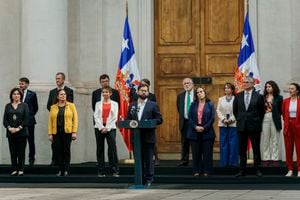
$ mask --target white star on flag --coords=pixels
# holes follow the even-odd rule
[[[129,49],[128,43],[129,41],[127,38],[126,41],[123,37],[122,44],[122,52],[123,52],[125,48]]]
[[[247,43],[248,35],[245,36],[243,33],[242,44],[241,50],[242,49],[246,46],[249,46],[248,41]]]

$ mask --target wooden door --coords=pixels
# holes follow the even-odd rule
[[[182,80],[186,77],[212,77],[212,84],[207,85],[203,85],[208,91],[209,98],[213,100],[216,107],[218,98],[223,95],[223,85],[228,81],[233,81],[234,71],[237,61],[242,33],[244,14],[244,0],[155,0],[154,7],[155,5],[155,66],[154,70],[155,76],[155,90],[164,120],[164,122],[158,129],[158,151],[167,153],[180,152],[180,135],[178,123],[179,119],[176,107],[176,95],[182,91]],[[217,133],[217,142],[218,138],[217,118],[214,126]]]

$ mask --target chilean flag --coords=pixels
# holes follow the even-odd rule
[[[115,89],[119,91],[120,97],[120,102],[119,119],[125,119],[126,117],[129,104],[130,100],[130,89],[138,85],[140,80],[140,76],[137,65],[134,48],[130,29],[128,21],[128,17],[126,16],[123,33],[122,46],[120,59],[116,77]],[[126,129],[119,129],[124,139],[126,145],[129,151],[133,150],[132,149],[130,141],[130,130]]]
[[[243,35],[241,43],[240,51],[238,59],[237,67],[235,71],[234,84],[235,82],[236,91],[239,92],[243,90],[243,80],[246,76],[250,76],[254,78],[255,84],[254,88],[255,87],[256,91],[260,91],[261,89],[261,80],[260,78],[255,55],[255,50],[252,35],[249,20],[249,16],[247,12],[245,19],[244,24],[244,26]]]

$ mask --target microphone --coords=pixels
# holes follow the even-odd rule
[[[134,115],[136,112],[136,106],[132,106],[130,112],[131,115]]]

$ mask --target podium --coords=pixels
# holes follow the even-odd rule
[[[134,146],[133,150],[134,150],[135,170],[134,185],[130,188],[135,189],[140,189],[144,188],[142,181],[142,169],[141,150],[141,139],[140,135],[141,129],[155,128],[156,126],[156,120],[144,120],[140,121],[136,120],[126,120],[122,121],[119,121],[118,126],[120,128],[132,129],[134,136]]]

